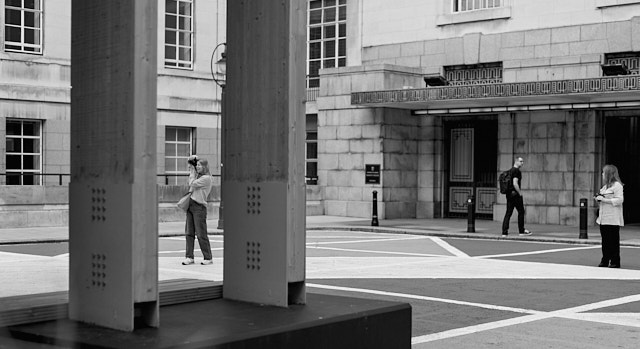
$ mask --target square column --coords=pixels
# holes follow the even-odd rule
[[[150,326],[158,326],[158,267],[156,157],[157,2],[153,0],[119,1],[96,1],[74,0],[72,4],[71,133],[71,161],[69,251],[69,315],[70,319],[120,330],[133,331],[135,317]]]
[[[224,146],[223,200],[225,205],[224,258],[224,298],[280,306],[305,302],[305,195],[304,168],[306,24],[306,0],[276,1],[252,0],[227,2],[227,75],[223,118]]]

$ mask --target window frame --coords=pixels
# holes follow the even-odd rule
[[[317,167],[318,161],[318,131],[317,114],[308,114],[304,117],[306,117],[305,144],[305,167],[304,171],[305,179],[305,183],[308,185],[318,185],[318,171]],[[309,144],[315,144],[315,158],[309,157]],[[308,165],[315,163],[316,170],[315,174],[309,174]],[[309,136],[315,133],[315,137],[311,137]]]
[[[5,122],[5,131],[8,130],[7,123],[20,123],[20,135],[5,134],[5,142],[8,142],[10,139],[19,140],[20,144],[20,152],[9,152],[9,147],[5,147],[5,176],[4,185],[18,185],[22,186],[29,185],[44,185],[43,176],[43,127],[44,123],[42,120],[30,119],[25,119],[7,118]],[[38,140],[38,146],[35,152],[25,152],[24,139],[34,139]],[[36,169],[25,169],[25,156],[37,156],[38,158]],[[32,123],[38,126],[37,135],[24,135],[24,129],[25,123]],[[9,168],[8,156],[20,156],[20,168]],[[19,175],[19,184],[8,184],[8,176]],[[33,184],[24,184],[25,175],[33,175]]]
[[[164,27],[164,41],[163,45],[164,49],[164,67],[169,69],[192,70],[194,69],[194,11],[195,0],[165,0]],[[180,3],[189,3],[190,13],[187,15],[180,15]],[[167,19],[170,15],[175,17],[176,28],[169,28],[167,24]],[[181,34],[188,34],[189,41],[189,45],[180,45],[180,38]],[[189,52],[189,59],[185,60],[181,59],[180,54],[181,47],[183,49],[188,48]],[[180,28],[181,18],[188,18],[189,26],[188,30]],[[176,6],[176,13],[169,13],[167,3],[174,2]],[[170,32],[175,35],[175,43],[167,43],[167,33]],[[175,58],[168,58],[167,53],[169,49],[173,50]]]
[[[307,60],[306,64],[307,84],[307,88],[312,88],[319,87],[319,74],[314,72],[324,68],[329,68],[342,67],[346,66],[347,48],[347,0],[309,0],[307,3]],[[312,47],[317,45],[319,50],[318,54],[319,58],[311,58]],[[319,38],[311,38],[312,33],[319,28]],[[328,11],[333,11],[334,16],[333,20],[327,18]],[[311,23],[314,21],[316,12],[320,13],[320,18],[318,22]],[[311,7],[315,3],[320,3],[319,7]],[[327,32],[332,29],[333,33]],[[342,49],[344,54],[340,55]],[[340,29],[342,25],[343,33]]]
[[[38,4],[38,9],[25,8],[24,3],[25,0],[21,0],[21,7],[11,6],[4,2],[4,9],[3,26],[4,34],[3,47],[5,52],[11,52],[28,54],[43,55],[44,16],[43,0],[34,0],[34,2]],[[7,11],[20,11],[20,24],[9,24],[7,21]],[[37,39],[38,44],[31,44],[26,42],[25,37],[25,30],[33,30],[38,32]],[[10,28],[19,28],[20,32],[20,41],[10,41],[7,36]],[[27,26],[25,17],[26,13],[37,13],[39,20],[34,22],[32,27]],[[31,50],[26,49],[31,47]]]
[[[170,185],[179,185],[180,183],[179,179],[183,175],[189,176],[189,171],[187,165],[187,160],[190,155],[195,154],[195,129],[191,127],[174,126],[168,125],[165,128],[165,138],[164,143],[165,147],[164,160],[164,170],[165,174],[174,175],[166,179]],[[185,145],[185,144],[189,146],[189,154],[185,156],[180,156],[177,149],[179,145]],[[189,133],[189,141],[180,141],[178,138],[178,134],[179,130],[187,130]],[[175,145],[176,155],[169,156],[166,151],[167,144]],[[174,161],[176,165],[176,171],[167,171],[167,161]],[[175,129],[176,138],[170,141],[167,136],[169,129]],[[179,164],[184,163],[184,170],[180,170]]]
[[[436,26],[442,26],[460,24],[484,21],[498,20],[511,18],[511,4],[512,0],[500,0],[500,7],[480,8],[471,10],[457,11],[455,6],[461,1],[467,1],[465,0],[441,0],[440,14],[437,15],[436,20]],[[472,0],[475,1],[482,2],[490,0]]]

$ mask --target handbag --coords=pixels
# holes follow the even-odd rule
[[[180,208],[184,211],[186,212],[189,206],[189,201],[191,196],[191,192],[188,192],[182,196],[177,203],[176,206]]]

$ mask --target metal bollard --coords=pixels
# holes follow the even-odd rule
[[[377,191],[374,190],[373,193],[373,202],[372,215],[372,219],[371,226],[379,226],[378,216],[377,209]]]
[[[580,201],[580,226],[579,239],[588,239],[587,229],[588,213],[588,208],[587,199],[585,198],[581,198]]]
[[[468,216],[468,225],[467,232],[475,232],[475,206],[474,195],[469,195],[468,198],[467,202]]]

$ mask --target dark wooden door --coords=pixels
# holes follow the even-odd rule
[[[640,115],[637,116],[611,116],[606,118],[605,127],[605,133],[606,163],[615,165],[618,168],[621,180],[624,184],[624,202],[623,206],[625,224],[640,223]]]

